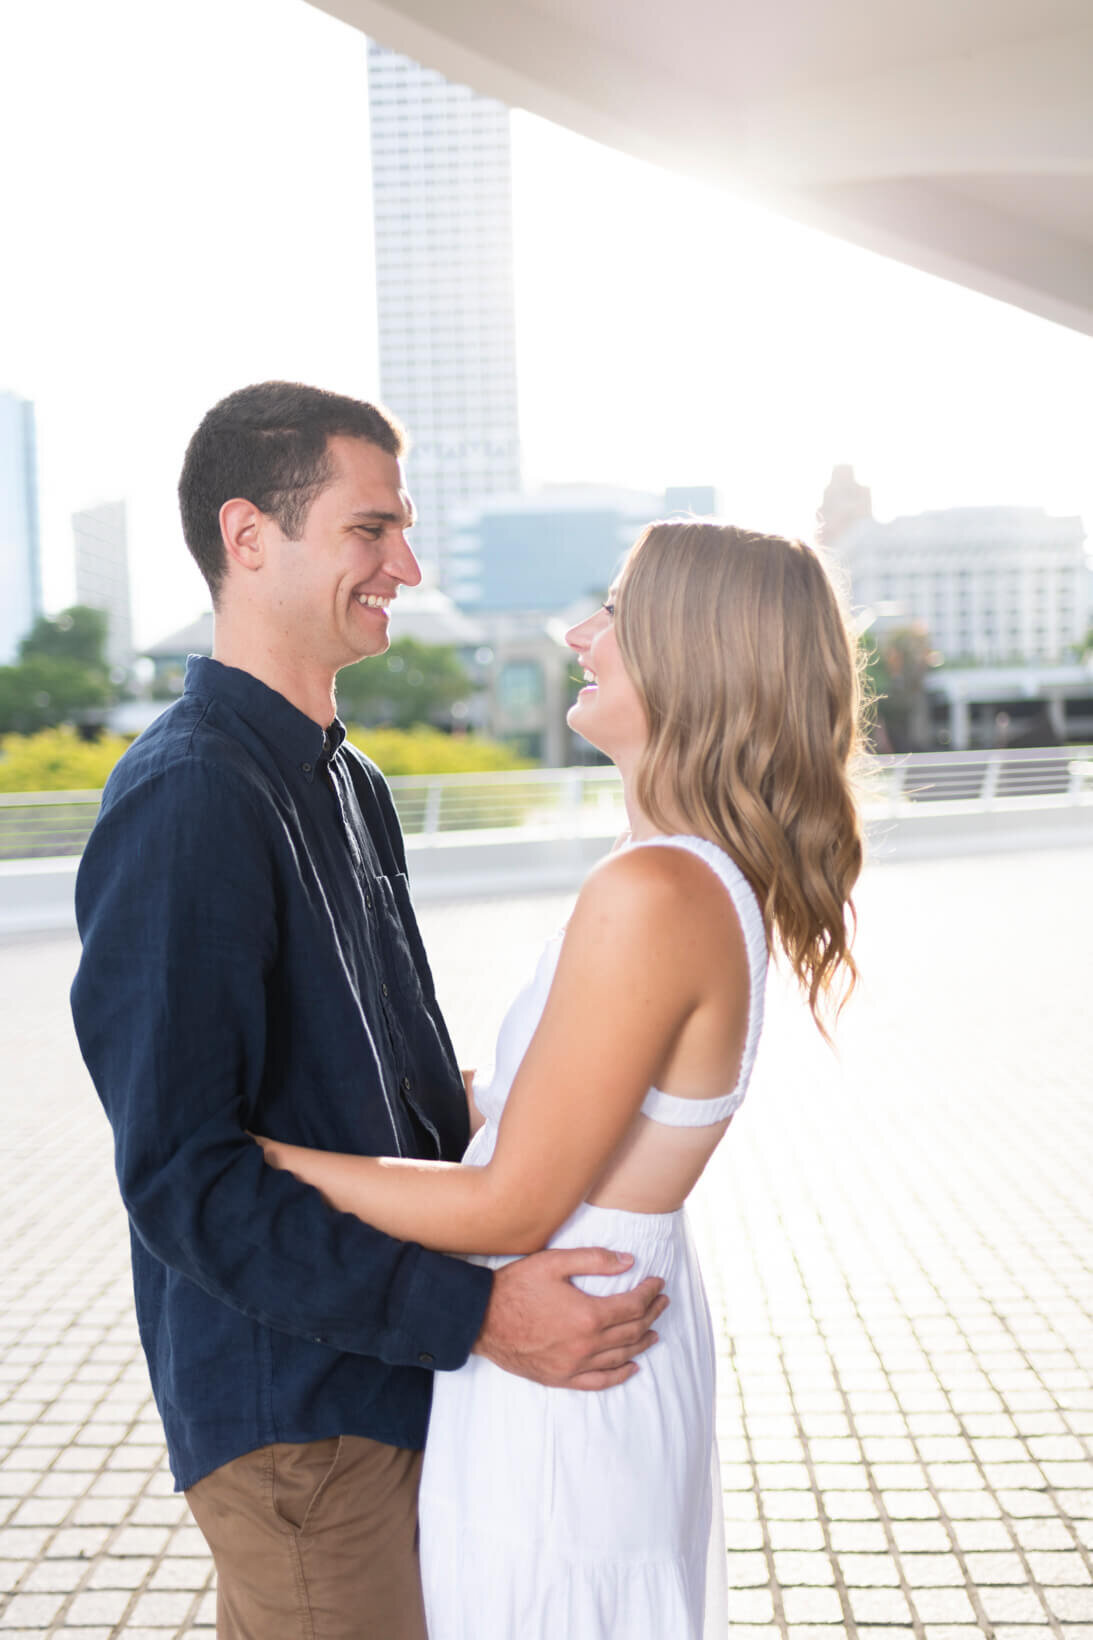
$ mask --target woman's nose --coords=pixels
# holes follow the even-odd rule
[[[565,643],[576,651],[587,647],[594,633],[594,624],[597,616],[592,615],[570,628],[565,635]]]

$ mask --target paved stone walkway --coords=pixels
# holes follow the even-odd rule
[[[1093,850],[876,867],[861,891],[863,987],[840,1028],[838,1058],[824,1047],[784,985],[774,984],[752,1095],[704,1180],[694,1211],[722,1350],[720,1429],[734,1640],[975,1640],[980,1631],[1008,1640],[1093,1640],[1093,1029],[1088,1002]],[[73,1047],[63,995],[77,956],[74,940],[50,937],[0,945],[0,1109],[4,1158],[0,1264],[0,1636],[149,1640],[212,1633],[211,1573],[204,1545],[172,1487],[132,1320],[126,1234],[111,1175],[108,1134]],[[423,922],[454,1033],[467,1063],[485,1054],[514,974],[566,912],[566,899],[548,897],[427,907]]]

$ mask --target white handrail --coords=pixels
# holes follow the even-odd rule
[[[405,833],[426,843],[463,835],[485,841],[487,833],[520,831],[528,837],[611,837],[626,826],[621,781],[613,766],[391,777],[389,784]],[[868,816],[1093,804],[1093,746],[875,756],[865,762],[863,802]],[[101,797],[99,791],[0,793],[0,860],[78,856],[97,814]]]

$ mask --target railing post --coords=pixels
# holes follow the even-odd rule
[[[583,788],[583,774],[579,766],[573,766],[565,771],[565,779],[563,789],[563,801],[559,814],[560,824],[559,832],[560,836],[577,837],[582,835],[583,806],[582,802]]]
[[[433,840],[439,831],[440,810],[443,789],[439,780],[433,779],[427,787],[422,830],[426,838]]]
[[[993,808],[996,799],[1001,771],[1003,754],[994,751],[987,754],[983,783],[980,794],[980,799],[986,808]]]

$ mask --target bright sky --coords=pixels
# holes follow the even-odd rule
[[[222,393],[251,380],[286,376],[369,397],[377,394],[364,39],[301,0],[197,0],[165,8],[137,0],[3,0],[0,148],[6,159],[0,293],[0,384],[37,402],[46,604],[56,609],[73,597],[70,512],[101,499],[128,499],[137,639],[148,642],[195,616],[208,600],[181,542],[173,493],[184,445],[201,415]],[[833,463],[846,460],[872,488],[878,517],[956,504],[1020,503],[1093,518],[1093,340],[736,203],[727,196],[623,157],[522,113],[514,121],[518,350],[525,475],[529,481],[587,479],[658,489],[666,483],[715,482],[734,521],[799,533],[808,530]]]

